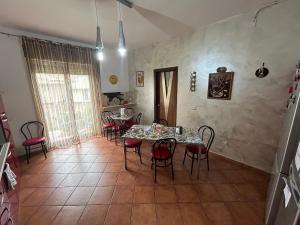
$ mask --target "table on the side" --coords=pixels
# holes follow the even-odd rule
[[[160,139],[171,138],[175,138],[178,143],[185,144],[202,144],[203,142],[200,137],[197,130],[195,129],[187,128],[183,128],[183,130],[182,134],[178,134],[175,132],[176,128],[174,127],[162,127],[159,129],[155,129],[150,125],[134,125],[128,130],[126,132],[122,137],[125,138],[130,138],[144,140],[152,141],[156,141]],[[198,157],[198,167],[197,176],[199,179],[200,165],[200,157]]]

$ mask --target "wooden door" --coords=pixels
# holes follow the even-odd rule
[[[157,121],[160,119],[164,119],[168,121],[169,126],[176,126],[177,101],[177,91],[178,71],[178,67],[173,67],[169,68],[155,69],[154,72],[154,79],[155,83],[154,88],[155,97],[154,102],[154,120]]]

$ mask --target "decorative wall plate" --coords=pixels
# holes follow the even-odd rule
[[[113,74],[109,76],[109,81],[112,85],[116,85],[118,82],[118,76]]]

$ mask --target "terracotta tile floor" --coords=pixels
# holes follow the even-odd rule
[[[182,164],[184,146],[177,146],[174,165],[175,173],[175,181],[171,179],[170,168],[158,168],[157,184],[154,184],[153,173],[150,168],[150,151],[151,147],[149,143],[143,143],[142,150],[142,156],[143,164],[140,164],[138,156],[133,152],[128,154],[128,171],[124,170],[123,149],[120,143],[117,147],[114,142],[109,142],[105,138],[99,137],[72,148],[48,151],[48,158],[44,159],[43,154],[33,154],[30,164],[22,163],[22,169],[19,218],[17,224],[23,225],[44,224],[71,225],[75,224],[86,225],[183,225],[223,225],[254,225],[263,224],[266,193],[269,176],[262,172],[210,153],[210,160],[211,170],[207,173],[205,161],[203,161],[199,180],[190,175],[190,161],[188,158],[184,167]]]

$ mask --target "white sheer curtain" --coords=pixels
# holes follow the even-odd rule
[[[67,146],[88,138],[99,134],[100,130],[100,121],[99,117],[100,107],[100,82],[99,67],[95,59],[93,49],[70,46],[71,45],[56,44],[36,39],[22,38],[24,53],[26,58],[32,83],[34,97],[39,115],[46,128],[46,133],[50,147],[58,147]]]

